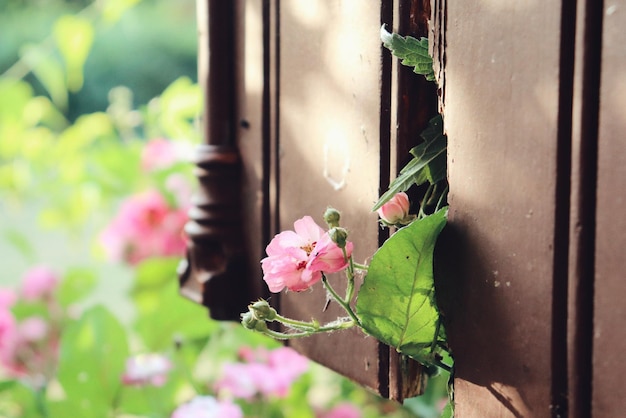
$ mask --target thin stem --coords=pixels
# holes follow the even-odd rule
[[[45,418],[49,417],[49,414],[46,401],[46,393],[47,385],[42,385],[35,389],[36,406],[38,411],[41,415],[41,416]]]
[[[345,302],[336,292],[329,283],[325,275],[323,273],[322,278],[323,285],[331,295],[336,301],[336,302],[340,304],[348,314],[353,321],[360,326],[361,325],[360,321],[348,303]]]
[[[351,301],[353,295],[354,289],[354,267],[353,258],[348,256],[345,247],[342,248],[345,261],[348,261],[348,265],[346,273],[348,280],[346,291],[346,295],[344,299],[343,299],[345,303],[349,305]]]
[[[358,269],[359,270],[367,271],[369,266],[361,264],[357,263],[353,263],[354,268]]]
[[[424,208],[431,197],[432,193],[434,192],[435,186],[436,185],[430,184],[429,184],[428,188],[421,203],[418,215],[418,219],[421,219],[428,215],[424,212]]]
[[[277,313],[275,320],[283,324],[288,325],[294,328],[305,330],[310,330],[315,331],[320,329],[320,325],[313,322],[308,322],[296,320],[289,318],[283,316]]]
[[[433,361],[436,366],[448,372],[450,372],[452,371],[452,367],[442,362],[441,361],[439,358],[434,358],[434,360]]]
[[[436,206],[435,211],[436,212],[440,209],[445,197],[447,196],[449,189],[449,185],[446,185],[441,195],[440,196]]]
[[[437,345],[439,332],[440,331],[441,321],[442,320],[438,319],[436,325],[436,327],[433,340],[431,344],[431,348],[430,352],[433,353]]]

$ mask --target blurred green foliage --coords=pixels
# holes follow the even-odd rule
[[[195,24],[195,4],[194,0],[143,0],[73,1],[51,0],[3,0],[0,4],[0,73],[23,79],[33,86],[35,95],[48,95],[66,114],[71,122],[81,114],[106,110],[108,93],[114,86],[123,85],[133,91],[133,106],[146,103],[161,92],[175,79],[185,76],[195,82],[197,71],[197,34]]]

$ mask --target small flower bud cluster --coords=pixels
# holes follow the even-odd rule
[[[268,328],[266,322],[267,321],[271,322],[275,320],[277,315],[277,311],[269,305],[267,301],[261,299],[248,306],[249,310],[241,315],[241,323],[245,328],[261,332],[265,332]]]

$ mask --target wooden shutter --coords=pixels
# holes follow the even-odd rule
[[[432,99],[438,94],[449,143],[450,218],[437,250],[438,292],[456,362],[455,391],[457,417],[519,416],[619,416],[625,404],[615,393],[623,367],[619,356],[624,350],[623,316],[625,224],[620,215],[625,185],[624,159],[623,75],[626,56],[621,38],[624,4],[602,5],[592,1],[453,2],[432,0],[432,15],[427,2],[385,0],[375,3],[358,1],[205,0],[210,12],[199,11],[201,27],[210,20],[207,42],[201,46],[201,57],[211,56],[200,71],[208,99],[204,122],[207,144],[197,150],[201,189],[189,227],[191,242],[187,268],[182,274],[183,291],[210,307],[212,316],[235,320],[248,301],[267,294],[258,264],[271,237],[307,213],[320,221],[327,204],[340,209],[357,247],[355,257],[363,262],[386,237],[369,209],[407,156],[406,152],[436,107]],[[295,349],[385,395],[397,399],[417,393],[421,382],[414,367],[407,368],[393,350],[354,330],[293,342]],[[380,46],[377,29],[383,22],[403,34],[421,35],[427,28],[425,16],[431,16],[430,37],[439,87],[437,91],[398,66]],[[332,305],[324,313],[325,297],[320,288],[310,293],[273,295],[271,300],[284,314],[304,319],[333,319],[339,311]]]
[[[624,364],[618,358],[626,339],[618,318],[623,318],[623,251],[624,221],[614,218],[624,192],[623,115],[617,114],[623,95],[619,91],[625,58],[623,42],[619,41],[624,21],[621,4],[603,5],[592,1],[566,2],[457,2],[435,0],[434,50],[442,94],[445,127],[449,142],[450,219],[445,234],[445,259],[440,266],[447,273],[446,292],[440,292],[449,324],[448,333],[456,361],[455,398],[458,417],[512,416],[555,417],[621,416],[624,406],[623,398],[613,394]]]

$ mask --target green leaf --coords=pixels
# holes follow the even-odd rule
[[[390,50],[396,57],[402,60],[401,63],[407,66],[414,67],[414,72],[425,76],[428,81],[435,81],[434,71],[432,66],[433,62],[432,58],[429,53],[428,38],[422,38],[418,39],[408,36],[404,37],[394,33],[387,32],[384,24],[380,31],[380,36],[384,46]]]
[[[439,341],[443,341],[440,325],[439,315],[434,294],[433,254],[437,238],[446,223],[447,207],[412,224],[399,230],[383,244],[373,257],[363,284],[359,290],[356,308],[364,330],[369,334],[425,365],[433,365],[433,353],[431,349]]]
[[[166,286],[172,282],[176,282],[176,270],[181,258],[151,258],[141,262],[137,267],[133,289],[133,293],[135,293],[150,289],[156,289]]]
[[[173,337],[185,340],[205,337],[211,334],[217,327],[216,322],[210,319],[206,308],[181,296],[179,292],[179,284],[174,276],[166,285],[154,288],[144,288],[140,291],[133,291],[133,299],[137,307],[138,316],[135,325],[136,330],[143,339],[145,347],[151,351],[163,350],[172,346],[173,342]]]
[[[71,406],[73,413],[84,418],[105,416],[111,406],[121,383],[121,378],[129,352],[125,330],[115,317],[102,306],[95,306],[84,313],[80,320],[70,325],[62,335],[60,347],[60,357],[57,377],[67,396],[66,403]]]
[[[66,64],[68,90],[72,92],[77,92],[82,88],[84,79],[83,72],[83,68],[92,46],[94,39],[94,28],[90,21],[75,15],[66,15],[59,18],[55,23],[53,31],[59,50]]]
[[[447,156],[446,157],[447,143],[447,138],[443,133],[443,122],[440,114],[429,120],[429,125],[421,135],[425,142],[413,148],[410,152],[414,157],[400,172],[394,181],[392,181],[387,191],[381,196],[379,200],[371,210],[375,211],[388,201],[396,194],[407,190],[414,185],[419,185],[429,181],[432,185],[446,178]]]
[[[85,268],[74,268],[67,271],[57,290],[57,299],[62,306],[68,306],[81,300],[94,290],[97,284],[97,278],[95,274],[92,270]]]

